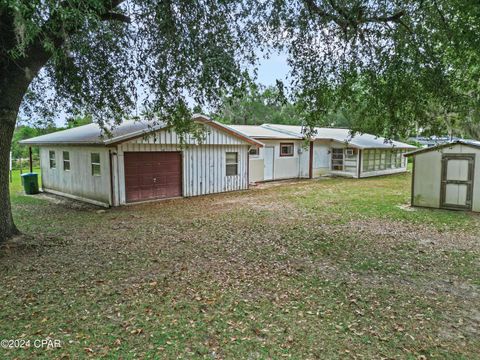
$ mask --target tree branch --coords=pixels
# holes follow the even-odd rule
[[[131,19],[130,17],[120,13],[108,12],[106,13],[101,15],[100,18],[103,20],[108,21],[112,20],[114,21],[118,21],[126,23],[131,23]]]
[[[303,0],[309,10],[313,13],[332,21],[336,22],[339,26],[344,27],[348,25],[355,27],[362,24],[371,23],[386,23],[393,22],[401,24],[402,19],[406,14],[404,10],[400,10],[391,15],[371,16],[355,16],[356,14],[350,14],[347,9],[341,7],[336,4],[335,0],[327,0],[330,6],[337,14],[332,13],[324,10],[313,0]]]

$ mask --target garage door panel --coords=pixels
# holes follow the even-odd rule
[[[177,152],[127,152],[124,154],[125,170],[125,184],[126,198],[127,202],[132,202],[153,199],[182,196],[182,185],[181,164],[182,162],[181,153]]]

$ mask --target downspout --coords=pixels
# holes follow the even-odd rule
[[[358,157],[357,170],[358,168],[357,175],[360,180],[361,175],[361,171],[362,163],[361,165],[362,157],[362,151],[360,148],[358,151]]]
[[[33,147],[29,146],[29,169],[31,174],[33,171],[33,165],[32,152],[32,148]]]
[[[313,157],[314,145],[313,141],[310,141],[309,156],[309,179],[312,179],[313,177]]]
[[[113,156],[111,151],[109,148],[109,163],[110,181],[110,206],[114,206],[114,182],[113,175],[112,156]]]

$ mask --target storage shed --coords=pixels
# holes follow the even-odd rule
[[[422,149],[408,153],[404,156],[413,158],[411,201],[412,206],[461,210],[480,211],[480,142],[471,140],[459,140],[450,143]]]
[[[192,120],[204,126],[204,137],[200,140],[191,135],[187,134],[184,140],[171,128],[163,123],[151,123],[139,121],[126,121],[111,130],[111,136],[105,136],[98,124],[91,124],[25,140],[21,144],[40,147],[40,161],[43,191],[49,192],[104,206],[115,206],[142,201],[184,196],[188,197],[237,190],[248,189],[248,149],[264,146],[261,143],[229,128],[202,115],[195,115]]]

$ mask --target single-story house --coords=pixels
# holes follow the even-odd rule
[[[450,143],[422,149],[408,153],[404,156],[413,158],[413,162],[411,198],[411,206],[450,209],[480,211],[480,141],[458,140]]]
[[[407,168],[407,161],[402,155],[417,147],[397,141],[388,141],[383,138],[368,134],[358,134],[352,137],[349,129],[329,128],[315,128],[314,135],[308,138],[305,135],[302,126],[271,124],[264,124],[259,126],[249,125],[230,125],[231,128],[263,143],[265,146],[261,148],[251,148],[250,153],[250,183],[254,182],[292,178],[316,178],[324,175],[360,178],[405,172]]]
[[[116,206],[134,202],[183,196],[187,197],[236,190],[248,189],[248,153],[251,148],[263,147],[262,143],[202,115],[194,115],[192,120],[204,127],[204,135],[201,141],[191,135],[187,135],[182,143],[179,134],[162,122],[150,123],[138,121],[126,121],[111,130],[110,136],[106,136],[98,124],[90,124],[21,141],[25,145],[40,147],[40,158],[42,185],[44,191],[69,197],[104,206]]]

